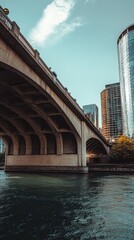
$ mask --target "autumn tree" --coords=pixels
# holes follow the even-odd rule
[[[129,137],[123,135],[119,137],[115,143],[113,143],[111,156],[111,160],[114,162],[117,161],[115,162],[124,163],[134,163],[134,140],[129,138]]]

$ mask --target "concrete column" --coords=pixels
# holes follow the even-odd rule
[[[86,142],[85,129],[86,129],[85,126],[85,122],[82,121],[81,124],[81,140],[82,138],[81,147],[81,153],[82,151],[81,158],[81,166],[86,166]]]
[[[32,151],[32,147],[31,140],[29,136],[25,136],[26,146],[26,155],[31,155]]]
[[[78,166],[81,166],[81,162],[82,156],[81,152],[82,148],[81,145],[82,147],[82,140],[77,138],[76,136],[77,142],[77,148],[78,162]]]
[[[56,136],[57,150],[57,154],[63,154],[63,142],[62,135],[60,134]]]
[[[40,137],[40,142],[41,146],[40,153],[42,155],[47,153],[47,144],[46,137],[45,136],[41,137],[43,136]]]
[[[17,22],[12,22],[12,30],[14,34],[18,37],[19,37],[20,31],[20,29],[16,23]]]
[[[13,145],[13,155],[18,155],[19,151],[19,143],[17,138],[16,137],[12,137]]]

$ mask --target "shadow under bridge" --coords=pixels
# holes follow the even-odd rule
[[[95,138],[90,138],[86,143],[86,152],[87,164],[90,163],[96,163],[103,162],[105,158],[106,161],[106,159],[108,154],[106,149],[100,140],[99,140]]]

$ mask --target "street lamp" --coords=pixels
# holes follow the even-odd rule
[[[6,15],[10,14],[9,13],[9,10],[6,8],[3,9],[3,10]]]

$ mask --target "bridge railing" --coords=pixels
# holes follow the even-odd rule
[[[10,30],[12,29],[12,22],[11,21],[3,11],[2,7],[0,5],[0,20],[5,26],[7,28]]]
[[[55,73],[52,70],[51,72],[51,68],[49,68],[41,58],[37,50],[34,49],[22,34],[21,35],[20,29],[16,23],[14,21],[12,22],[4,12],[2,7],[0,5],[0,22],[13,34],[25,49],[36,61],[39,66],[48,74],[49,78],[53,81],[55,85],[57,85],[60,89],[73,104],[78,108],[81,113],[83,113],[83,109],[80,107],[76,101],[77,100],[73,98],[68,91],[68,89],[64,87],[57,77]]]
[[[35,56],[35,52],[31,45],[29,43],[20,32],[19,34],[19,39],[21,43],[22,44],[23,44],[28,51],[32,56],[33,58]]]

